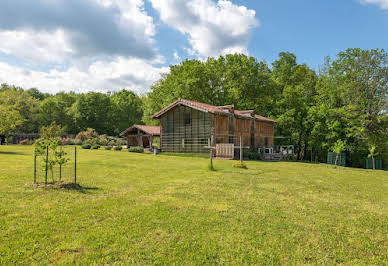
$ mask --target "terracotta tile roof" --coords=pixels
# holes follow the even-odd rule
[[[169,105],[165,107],[158,112],[153,115],[152,118],[160,118],[160,116],[168,111],[178,105],[184,105],[205,112],[223,114],[225,115],[230,113],[229,111],[234,109],[234,105],[219,106],[209,105],[211,104],[202,103],[190,100],[182,99],[178,99]],[[254,118],[261,121],[272,122],[276,122],[276,121],[259,115],[255,115],[253,110],[234,110],[235,115],[247,118]]]
[[[150,135],[156,136],[160,136],[160,127],[158,126],[140,125],[133,125],[133,126],[127,129],[120,134],[121,135],[123,135],[132,129],[137,128],[141,130]]]

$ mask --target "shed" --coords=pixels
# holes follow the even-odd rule
[[[132,125],[134,126],[130,127],[121,133],[120,136],[125,136],[127,139],[127,146],[130,147],[136,146],[140,146],[144,148],[151,148],[152,146],[153,141],[154,137],[160,137],[160,128],[159,126],[137,125]]]

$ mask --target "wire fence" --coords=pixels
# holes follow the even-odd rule
[[[42,183],[46,184],[60,182],[77,184],[77,146],[60,145],[54,149],[48,146],[43,149],[39,149],[35,148],[34,153],[34,184]]]

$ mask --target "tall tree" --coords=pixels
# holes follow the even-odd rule
[[[109,95],[101,93],[93,92],[88,93],[79,95],[69,111],[69,113],[73,118],[75,123],[76,131],[80,131],[85,130],[88,128],[94,128],[97,132],[102,133],[114,134],[113,129],[109,127],[110,119],[111,107],[110,102]]]
[[[115,93],[110,97],[112,106],[111,113],[111,126],[115,135],[117,135],[124,130],[134,124],[142,123],[143,112],[142,101],[138,95],[131,91],[126,90],[122,90]]]
[[[6,136],[6,140],[7,140],[9,135],[14,132],[14,131],[17,127],[23,123],[23,119],[19,112],[17,110],[13,110],[12,107],[5,105],[0,105],[0,134]]]

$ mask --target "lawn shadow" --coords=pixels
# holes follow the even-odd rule
[[[11,155],[24,155],[24,153],[19,152],[5,151],[0,151],[0,154]]]
[[[69,183],[63,183],[58,187],[61,189],[69,190],[70,191],[74,191],[85,194],[89,192],[90,191],[97,190],[101,189],[97,187],[84,186],[79,184]]]
[[[80,192],[78,193],[86,194],[94,190],[98,190],[101,188],[95,187],[85,186],[78,184],[71,183],[55,182],[50,182],[46,184],[45,183],[27,184],[25,185],[27,186],[39,188],[55,190],[62,190]]]

